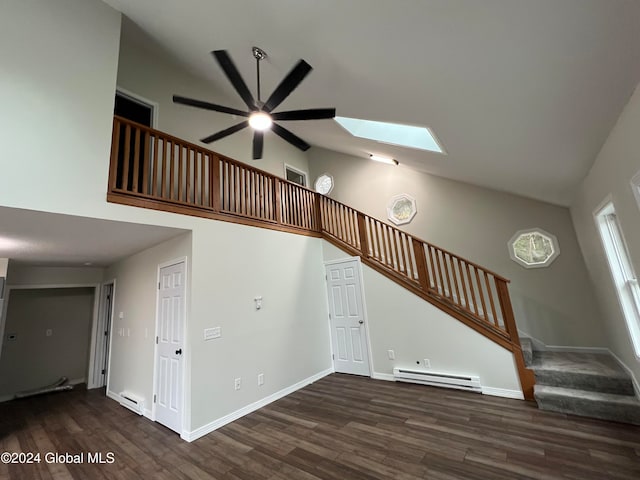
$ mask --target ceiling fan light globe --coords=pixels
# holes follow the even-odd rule
[[[252,113],[249,117],[249,124],[254,130],[263,131],[268,130],[272,126],[273,122],[271,116],[265,112],[259,112]]]

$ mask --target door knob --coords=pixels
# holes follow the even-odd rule
[[[181,348],[175,351],[176,356],[177,355],[181,355],[182,354],[182,350]]]
[[[359,320],[359,324],[363,324],[365,322],[363,320]]]

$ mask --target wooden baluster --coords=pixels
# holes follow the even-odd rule
[[[153,174],[151,180],[151,195],[156,196],[160,196],[158,192],[160,176],[159,175],[159,163],[158,161],[160,145],[160,141],[157,135],[154,135],[154,142],[153,163],[152,168]]]
[[[119,121],[114,117],[112,136],[112,144],[111,151],[110,168],[109,181],[110,191],[116,190],[117,186],[117,175],[119,151],[120,133],[121,125]]]
[[[167,194],[167,168],[168,146],[171,142],[167,140],[162,142],[162,154],[161,165],[162,169],[161,174],[161,193],[160,198],[166,198]]]
[[[462,301],[464,298],[464,307],[469,311],[471,311],[469,307],[469,301],[465,279],[461,260],[457,257],[457,274],[460,279],[460,290],[462,293],[460,303],[462,306]]]
[[[357,212],[357,220],[359,237],[360,249],[361,254],[366,258],[370,257],[369,242],[368,243],[367,232],[366,219],[363,213]]]
[[[453,256],[449,254],[449,260],[451,276],[453,282],[453,286],[452,297],[455,291],[456,298],[455,303],[460,306],[462,303],[458,286],[458,280],[456,275],[455,266],[455,261]]]
[[[169,196],[172,201],[175,196],[175,152],[176,144],[172,142],[171,144],[170,159],[170,173],[169,177],[170,179],[169,192]]]
[[[469,289],[471,296],[473,310],[472,310],[474,314],[480,316],[479,308],[475,293],[473,278],[471,274],[471,268],[469,264],[465,262],[466,269],[467,273],[467,277],[469,284]]]
[[[194,197],[192,202],[191,188],[192,184],[191,175],[191,165],[192,149],[186,146],[186,201],[189,203],[195,203],[195,193],[194,191]]]
[[[205,206],[205,165],[204,154],[198,151],[195,156],[195,160],[198,166],[197,171],[199,176],[195,180],[194,178],[194,183],[199,184],[200,191],[199,200],[199,205]]]
[[[274,178],[273,180],[275,204],[274,206],[275,212],[275,219],[278,224],[282,224],[281,200],[280,183],[279,178]]]
[[[215,212],[219,212],[221,210],[220,173],[220,158],[216,155],[211,155],[210,158],[211,158],[209,167],[210,169],[209,177],[211,178],[210,195],[210,206]]]
[[[438,257],[438,250],[432,245],[428,255],[432,256],[432,261],[435,265],[435,267],[438,272],[438,279],[440,279],[440,283],[437,282],[435,283],[436,289],[439,295],[445,296],[444,284],[444,280],[442,277],[442,269],[440,266],[440,261]],[[436,256],[434,261],[433,256]],[[434,281],[435,279],[435,273],[434,275]]]
[[[314,206],[314,210],[313,229],[317,232],[323,232],[322,221],[322,195],[314,192],[312,196]]]
[[[183,146],[179,144],[177,145],[178,151],[178,193],[177,200],[182,201],[183,199],[183,175],[184,171],[183,162]]]
[[[418,273],[418,279],[422,290],[426,292],[430,290],[430,286],[425,249],[425,245],[420,241],[414,238],[412,238],[413,249],[416,261],[416,265]]]
[[[122,190],[128,190],[129,182],[129,164],[131,136],[131,127],[128,123],[125,127],[125,136],[124,155],[122,185]]]
[[[152,140],[151,134],[145,133],[144,136],[143,161],[142,184],[142,194],[148,194],[149,192],[148,186],[150,181],[149,174],[149,165],[150,161],[149,154],[149,145]]]
[[[499,327],[498,318],[495,307],[493,297],[493,293],[492,293],[487,272],[485,271],[484,270],[485,287],[486,285],[487,294],[489,299],[491,310],[493,317],[493,321],[496,327]],[[487,320],[489,319],[487,315]]]
[[[482,310],[482,314],[481,315],[479,314],[480,317],[486,319],[484,320],[488,320],[488,317],[486,307],[483,290],[482,287],[479,276],[478,269],[477,267],[474,267],[476,282],[477,287],[478,291],[478,294],[480,298]]]
[[[133,171],[131,190],[134,192],[138,192],[139,170],[140,148],[140,131],[137,127],[135,130],[134,143],[133,169]]]

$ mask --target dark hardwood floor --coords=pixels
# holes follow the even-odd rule
[[[73,391],[0,404],[0,451],[41,453],[41,464],[0,464],[0,479],[59,479],[245,479],[297,480],[330,479],[348,480],[371,479],[571,479],[640,479],[640,427],[605,422],[539,411],[532,403],[415,385],[392,383],[338,374],[334,374],[191,443],[183,442],[176,434],[119,406],[99,391]],[[44,456],[47,452],[71,453],[102,452],[104,461],[108,461],[107,452],[114,452],[113,464],[90,464],[86,453],[81,464],[46,463]]]

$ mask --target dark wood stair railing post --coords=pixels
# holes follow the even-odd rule
[[[530,400],[534,400],[533,388],[535,384],[535,377],[533,371],[527,369],[525,364],[516,324],[510,299],[507,282],[503,279],[495,278],[495,284],[500,306],[503,316],[505,328],[510,337],[512,350],[518,371],[522,389],[525,399]]]
[[[281,200],[281,194],[280,179],[277,177],[275,177],[273,183],[274,188],[275,210],[275,219],[278,224],[282,224]]]
[[[360,242],[360,252],[364,258],[369,258],[369,248],[367,234],[366,221],[365,216],[361,212],[357,212],[357,216],[358,230]]]
[[[426,293],[429,289],[429,283],[427,263],[425,250],[423,242],[420,241],[413,237],[411,237],[413,246],[413,250],[415,257],[418,276],[419,282],[422,290]]]
[[[322,232],[322,214],[321,207],[322,195],[316,192],[313,193],[314,209],[314,222],[312,226],[314,230],[320,233]]]
[[[220,174],[220,159],[216,154],[209,156],[210,160],[211,178],[210,192],[211,198],[211,206],[215,212],[219,212],[221,208]]]
[[[109,182],[109,191],[114,191],[117,187],[117,176],[118,158],[119,152],[120,130],[120,123],[118,119],[114,117],[113,125],[112,142],[110,165]]]

